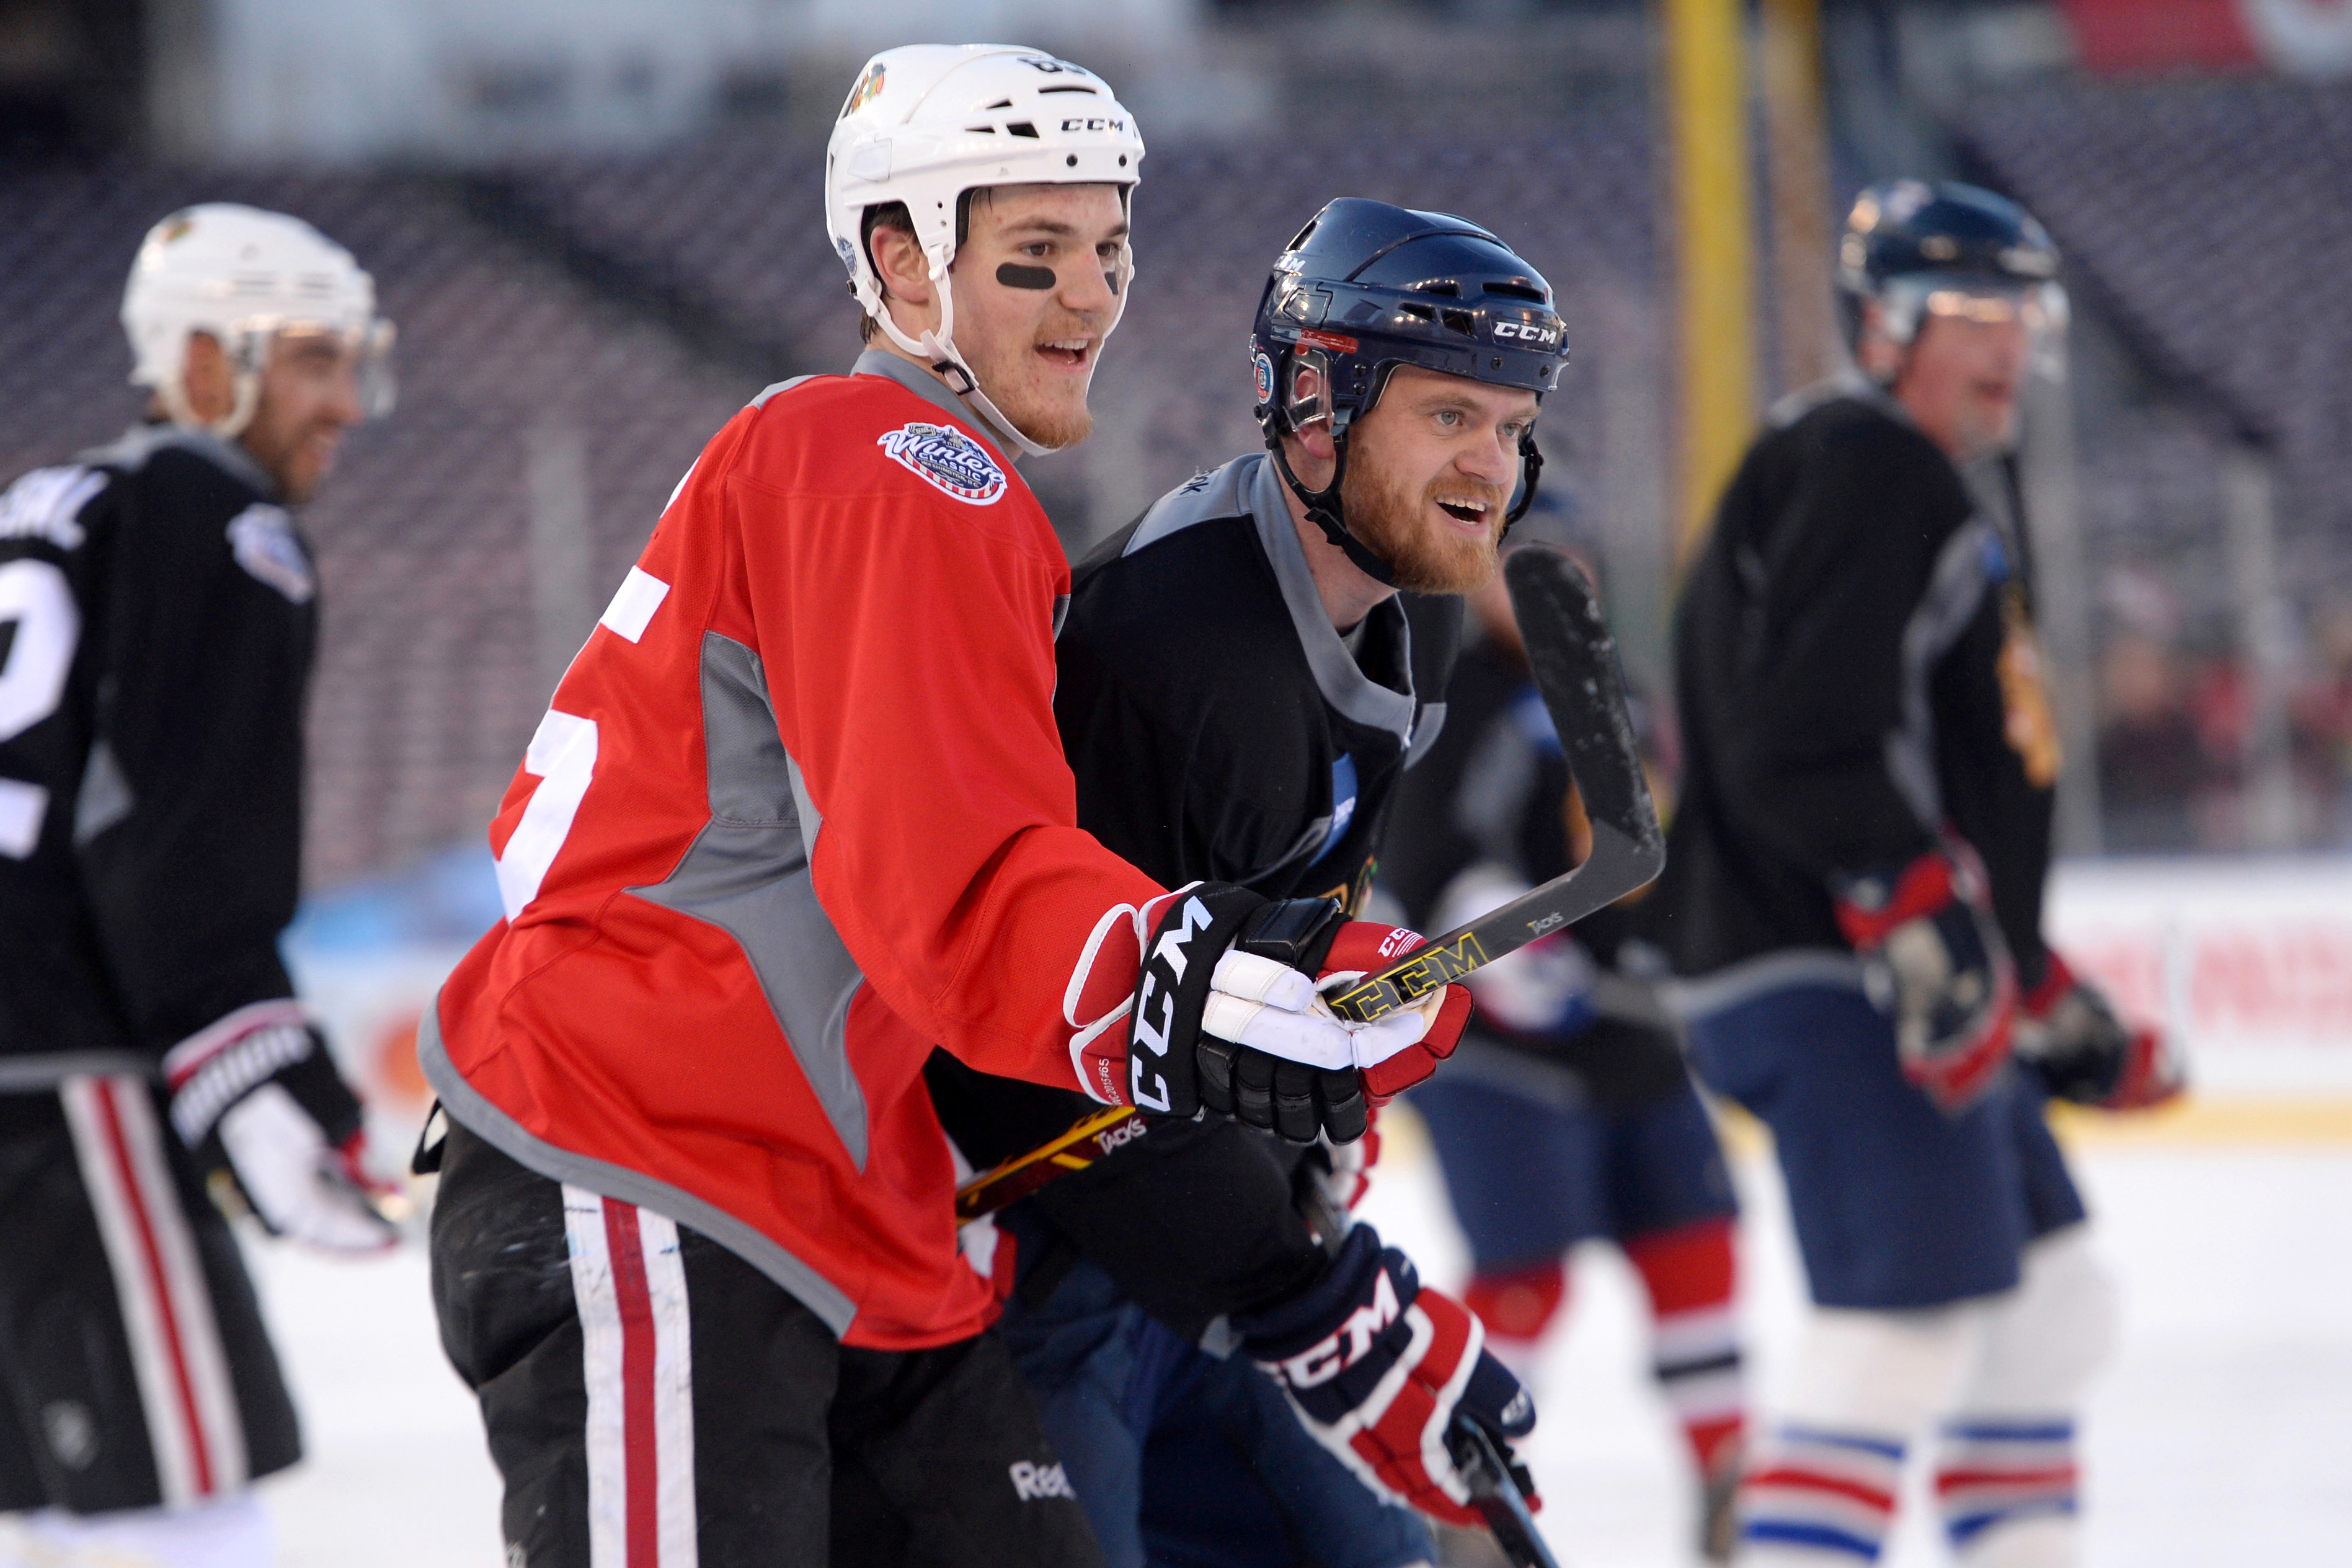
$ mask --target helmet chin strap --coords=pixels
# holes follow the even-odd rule
[[[1396,588],[1393,568],[1355,536],[1346,526],[1341,496],[1348,458],[1347,431],[1342,427],[1333,430],[1334,470],[1329,485],[1320,490],[1310,490],[1296,475],[1282,446],[1282,431],[1275,419],[1267,419],[1265,433],[1267,446],[1282,479],[1304,507],[1309,520],[1317,524],[1328,542],[1341,549],[1358,569],[1385,588]]]
[[[1042,444],[1030,438],[987,397],[952,340],[953,295],[945,263],[935,263],[930,273],[940,304],[940,322],[937,330],[927,329],[919,342],[898,329],[886,304],[877,298],[874,314],[877,324],[893,343],[924,361],[997,433],[1012,441],[1022,453],[1032,457],[1050,455],[1062,448]]]

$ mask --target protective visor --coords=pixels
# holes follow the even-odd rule
[[[1881,295],[1887,335],[1899,342],[1910,342],[1929,316],[1984,326],[2020,325],[2027,333],[2031,364],[2034,373],[2063,380],[2064,340],[2070,316],[2069,300],[2063,286],[2053,281],[2006,283],[2000,281],[1923,274],[1890,279]]]

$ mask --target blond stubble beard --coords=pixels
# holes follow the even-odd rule
[[[1500,520],[1508,498],[1487,495],[1489,525],[1484,538],[1465,538],[1442,529],[1428,517],[1438,485],[1433,480],[1414,492],[1409,481],[1382,472],[1353,453],[1342,483],[1342,503],[1348,528],[1372,552],[1389,564],[1396,588],[1422,593],[1466,593],[1486,585],[1497,570]]]
[[[1086,393],[1090,390],[1090,376],[1074,411],[1066,412],[1034,405],[1027,397],[1009,397],[998,389],[1019,385],[1011,371],[1014,366],[974,358],[972,366],[982,392],[1022,434],[1040,445],[1060,450],[1084,442],[1091,433],[1092,418]],[[1013,353],[1025,357],[1034,350],[1025,343]],[[1097,341],[1095,352],[1099,353],[1101,344]]]

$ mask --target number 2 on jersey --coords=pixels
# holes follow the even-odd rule
[[[0,659],[0,744],[5,744],[53,713],[62,698],[79,638],[81,618],[65,573],[52,562],[26,557],[0,565],[0,627],[9,632]],[[47,790],[39,785],[0,777],[0,855],[19,860],[29,855],[37,841],[47,802]]]

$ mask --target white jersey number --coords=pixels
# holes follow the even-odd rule
[[[551,708],[544,716],[527,749],[523,770],[541,779],[495,867],[507,919],[512,923],[535,896],[567,836],[592,779],[598,753],[598,729],[594,721]],[[599,622],[599,626],[635,644],[668,592],[668,585],[633,566]]]
[[[0,744],[11,739],[54,713],[62,697],[80,632],[80,615],[64,571],[47,560],[22,558],[0,566],[0,627],[13,628],[0,662]],[[37,841],[48,792],[37,785],[0,777],[0,855],[21,860],[29,855]]]

